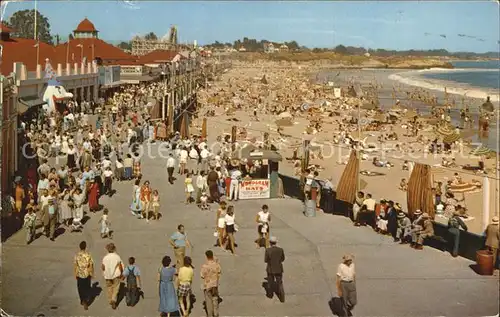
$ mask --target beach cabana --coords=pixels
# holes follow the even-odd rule
[[[240,183],[239,188],[239,199],[254,199],[277,198],[280,196],[279,189],[280,180],[278,174],[279,161],[282,161],[282,157],[278,152],[270,150],[260,149],[250,144],[245,144],[244,146],[232,153],[232,159],[240,161],[253,161],[257,160],[261,161],[261,167],[260,174],[256,177],[249,179],[244,178]],[[239,168],[244,168],[241,164]]]
[[[336,195],[337,200],[338,200],[350,203],[354,202],[357,190],[357,184],[359,173],[359,162],[356,151],[352,150],[347,164],[345,168],[337,186]]]
[[[414,212],[418,209],[429,214],[431,218],[434,218],[435,212],[432,188],[432,182],[431,167],[427,165],[416,163],[413,169],[412,173],[408,182],[407,199],[408,214],[412,217]]]

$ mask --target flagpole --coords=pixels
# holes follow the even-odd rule
[[[37,0],[34,1],[35,5],[35,9],[34,16],[35,14],[34,21],[34,39],[36,42],[37,56],[36,65],[40,64],[39,63],[39,43],[37,29],[37,12],[38,14],[37,7]]]

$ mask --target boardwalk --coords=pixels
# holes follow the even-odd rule
[[[498,281],[493,277],[479,277],[469,267],[470,261],[427,248],[418,253],[407,246],[396,245],[388,238],[377,235],[367,228],[354,228],[348,219],[324,214],[310,220],[302,216],[300,202],[290,199],[265,201],[273,214],[272,232],[279,240],[286,253],[284,283],[287,296],[284,305],[276,299],[267,299],[262,285],[265,275],[262,250],[256,249],[253,243],[256,233],[254,218],[263,201],[240,201],[235,204],[237,221],[241,226],[236,238],[239,245],[237,257],[215,249],[223,269],[221,284],[221,316],[328,316],[333,314],[328,303],[336,295],[335,282],[336,266],[345,252],[354,253],[357,267],[358,305],[353,312],[357,316],[474,316],[495,315],[498,310]],[[117,251],[124,260],[130,256],[135,256],[143,274],[143,288],[145,296],[135,308],[128,308],[123,301],[115,312],[106,304],[105,291],[100,294],[87,313],[80,307],[71,263],[81,240],[88,241],[90,251],[97,263],[96,282],[103,285],[99,264],[105,253],[104,245],[109,242],[100,238],[97,222],[100,214],[92,215],[83,233],[65,233],[52,242],[42,237],[29,246],[24,245],[22,234],[18,233],[3,245],[2,272],[2,308],[9,313],[18,316],[73,316],[77,315],[108,316],[157,316],[158,298],[156,275],[163,254],[173,255],[167,239],[179,223],[183,223],[194,246],[192,255],[196,272],[193,287],[197,299],[191,316],[202,316],[202,293],[200,289],[199,268],[204,259],[204,251],[213,245],[214,213],[202,213],[196,207],[183,205],[183,188],[179,179],[174,187],[167,184],[163,161],[144,158],[144,176],[161,194],[163,219],[149,223],[133,218],[128,209],[133,183],[116,184],[117,194],[111,199],[103,198],[101,202],[109,208]]]

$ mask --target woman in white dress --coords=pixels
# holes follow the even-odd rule
[[[71,218],[73,218],[72,211],[72,207],[73,203],[72,202],[71,193],[68,189],[64,189],[62,193],[60,194],[59,195],[59,199],[57,200],[59,204],[58,208],[59,214],[59,219],[61,223],[65,226],[69,226],[71,222]]]
[[[72,191],[73,209],[72,211],[73,215],[72,229],[77,230],[81,228],[82,226],[81,222],[84,216],[84,206],[85,196],[79,186],[76,186],[74,190]]]

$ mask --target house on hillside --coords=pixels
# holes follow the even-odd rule
[[[276,51],[276,49],[273,43],[264,43],[264,52],[267,53],[275,53]]]
[[[238,51],[241,52],[246,52],[247,51],[245,47],[243,46],[241,46]]]
[[[285,44],[283,44],[279,47],[279,51],[282,52],[287,52],[289,51],[289,47]]]

